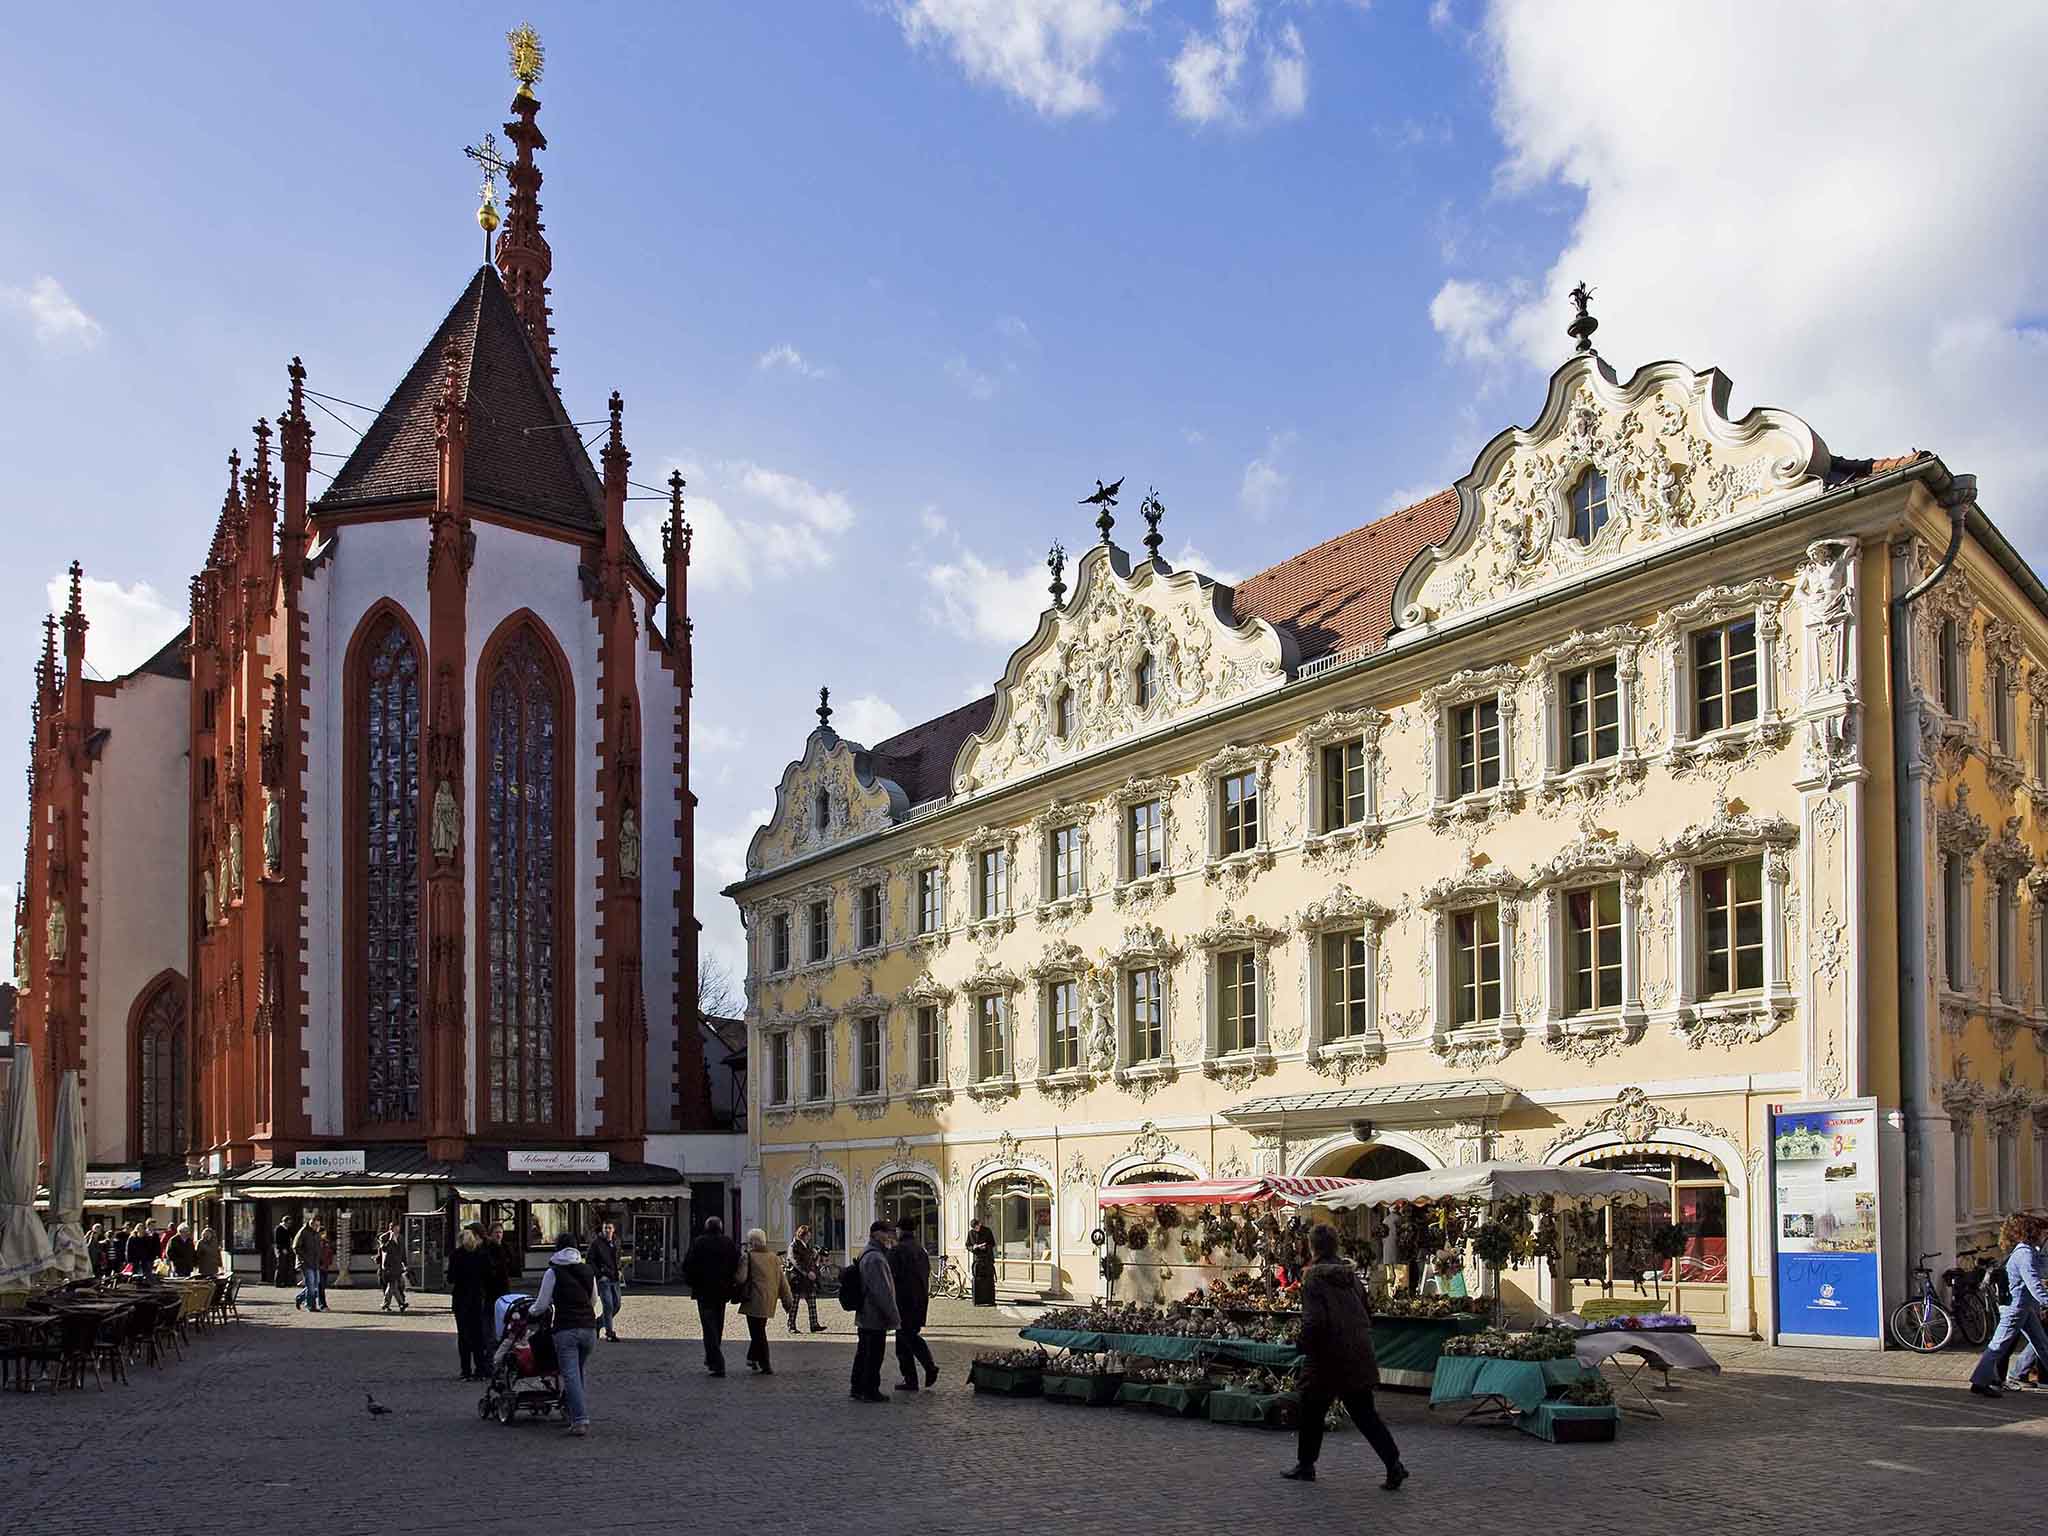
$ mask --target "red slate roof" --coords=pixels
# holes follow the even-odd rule
[[[952,764],[962,742],[986,727],[994,710],[995,697],[993,693],[889,738],[869,749],[861,769],[893,780],[903,790],[912,806],[950,792]]]

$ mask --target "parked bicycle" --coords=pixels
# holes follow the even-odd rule
[[[1961,1263],[1943,1274],[1949,1289],[1948,1308],[1965,1340],[1971,1347],[1980,1348],[1986,1345],[1995,1326],[1999,1305],[1995,1292],[1995,1277],[2001,1257],[1996,1248],[1979,1248],[1958,1254]]]
[[[956,1300],[967,1300],[969,1293],[969,1281],[965,1268],[953,1260],[952,1256],[942,1254],[937,1259],[931,1271],[930,1294],[934,1297],[943,1297]]]
[[[1891,1336],[1902,1348],[1925,1354],[1937,1353],[1948,1345],[1956,1331],[1954,1318],[1939,1298],[1931,1269],[1925,1260],[1940,1256],[1938,1252],[1923,1254],[1913,1270],[1916,1294],[1893,1310],[1889,1322]]]

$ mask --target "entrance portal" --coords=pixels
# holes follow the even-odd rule
[[[1374,1142],[1351,1149],[1340,1149],[1325,1156],[1317,1167],[1306,1171],[1312,1175],[1372,1179],[1389,1178],[1426,1170],[1427,1166],[1421,1159],[1399,1148]]]

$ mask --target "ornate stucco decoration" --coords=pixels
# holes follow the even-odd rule
[[[1115,839],[1120,842],[1124,836],[1122,817],[1129,808],[1156,799],[1160,805],[1162,846],[1162,868],[1154,874],[1124,879],[1125,871],[1119,870],[1119,879],[1112,889],[1113,905],[1143,911],[1174,891],[1173,861],[1180,850],[1176,847],[1177,823],[1174,801],[1183,784],[1172,776],[1131,777],[1113,791],[1108,799],[1116,824]]]
[[[1392,717],[1377,709],[1331,710],[1302,728],[1295,740],[1301,763],[1296,817],[1302,829],[1301,851],[1310,866],[1331,875],[1350,872],[1360,857],[1381,846],[1386,830],[1378,795],[1385,766],[1380,743]],[[1322,750],[1355,739],[1362,744],[1366,790],[1365,819],[1335,828],[1321,827]]]
[[[1857,559],[1860,545],[1854,537],[1822,539],[1809,544],[1795,587],[1805,615],[1804,698],[1805,739],[1803,744],[1800,787],[1829,789],[1862,771],[1861,740],[1860,671],[1856,632],[1858,604]]]
[[[1949,1076],[1939,1085],[1939,1095],[1945,1111],[1953,1122],[1966,1129],[1974,1124],[1976,1114],[1991,1098],[1990,1092],[1968,1075],[1969,1069],[1968,1056],[1959,1053],[1955,1058]]]
[[[1505,663],[1482,669],[1466,669],[1423,691],[1419,700],[1425,768],[1432,798],[1428,818],[1433,829],[1454,825],[1478,826],[1521,808],[1526,798],[1522,778],[1528,765],[1523,759],[1517,730],[1518,696],[1523,677],[1520,667]],[[1499,781],[1495,787],[1459,796],[1451,782],[1450,711],[1463,704],[1490,698],[1497,704],[1500,745]]]
[[[2031,1090],[2016,1081],[2016,1071],[2010,1062],[2001,1067],[1998,1089],[1984,1092],[1981,1100],[1989,1127],[1994,1135],[2001,1136],[2014,1132],[2033,1106],[2034,1096]]]
[[[2018,882],[2027,876],[2035,864],[2033,853],[2020,835],[2022,818],[2014,816],[2006,819],[1998,837],[1984,846],[1981,858],[1986,871],[1997,884]]]
[[[994,1147],[976,1160],[970,1167],[967,1181],[970,1187],[978,1185],[985,1173],[1013,1170],[1030,1170],[1042,1174],[1049,1185],[1054,1181],[1055,1171],[1051,1163],[1037,1152],[1026,1150],[1014,1134],[1005,1129],[1000,1135]]]
[[[1228,588],[1194,571],[1173,572],[1158,560],[1132,566],[1123,550],[1099,544],[1079,561],[1074,598],[1064,607],[1047,607],[1032,638],[1012,656],[998,685],[994,712],[986,729],[963,743],[953,767],[953,785],[963,795],[982,792],[1084,756],[1170,722],[1203,714],[1239,698],[1281,687],[1299,662],[1293,639],[1260,619],[1237,623]],[[1151,697],[1140,702],[1139,669],[1150,659]]]
[[[1658,860],[1691,864],[1718,858],[1753,854],[1763,849],[1782,853],[1798,843],[1798,826],[1784,817],[1751,813],[1737,801],[1723,800],[1718,802],[1714,819],[1665,839],[1658,849]]]
[[[1671,734],[1666,753],[1674,774],[1697,770],[1726,771],[1763,760],[1785,747],[1794,735],[1794,724],[1783,709],[1784,611],[1794,590],[1790,584],[1767,577],[1744,583],[1712,587],[1665,610],[1651,630],[1652,639],[1663,649],[1668,682],[1666,724]],[[1692,734],[1690,709],[1678,680],[1689,676],[1687,638],[1698,629],[1749,616],[1756,618],[1758,701],[1756,718],[1700,736]]]
[[[1214,921],[1190,937],[1192,946],[1211,952],[1224,949],[1251,948],[1262,951],[1285,940],[1284,931],[1248,917],[1240,919],[1228,906],[1220,909]]]
[[[1393,910],[1353,892],[1348,885],[1340,884],[1296,914],[1296,926],[1306,935],[1317,935],[1330,930],[1366,927],[1382,929],[1398,915]]]
[[[1596,353],[1573,358],[1552,376],[1543,409],[1532,427],[1507,429],[1491,441],[1456,485],[1460,515],[1445,542],[1417,556],[1395,586],[1396,645],[1513,598],[1580,581],[1590,573],[1638,558],[1653,547],[1696,541],[1714,529],[1821,492],[1831,456],[1813,430],[1786,412],[1757,408],[1735,421],[1726,414],[1732,383],[1716,369],[1698,373],[1675,362],[1652,363],[1622,382]],[[1588,544],[1570,538],[1568,493],[1589,468],[1606,477],[1610,521]]]
[[[1612,1134],[1631,1144],[1654,1140],[1660,1133],[1679,1130],[1732,1143],[1735,1139],[1722,1127],[1652,1101],[1642,1089],[1633,1086],[1622,1088],[1613,1104],[1579,1125],[1561,1130],[1544,1148],[1545,1160],[1570,1144],[1596,1135]]]
[[[1970,857],[1989,840],[1989,829],[1983,819],[1968,808],[1968,784],[1958,783],[1953,804],[1937,813],[1935,820],[1936,845],[1942,852]]]
[[[1203,951],[1212,970],[1215,955],[1232,950],[1251,949],[1256,955],[1259,1030],[1257,1043],[1252,1049],[1221,1056],[1206,1048],[1210,1031],[1205,1020],[1203,1074],[1233,1088],[1242,1088],[1274,1069],[1273,1047],[1289,1048],[1299,1040],[1300,1019],[1294,1019],[1285,1034],[1275,1029],[1271,950],[1286,939],[1285,931],[1250,917],[1240,917],[1225,905],[1208,926],[1191,936],[1190,945]]]
[[[1636,625],[1621,624],[1591,631],[1578,631],[1540,652],[1529,667],[1526,681],[1542,702],[1543,744],[1539,759],[1538,803],[1575,802],[1590,807],[1620,796],[1626,788],[1641,784],[1647,769],[1637,719],[1642,677],[1641,657],[1649,635]],[[1616,666],[1620,747],[1619,753],[1573,769],[1563,761],[1563,705],[1559,680],[1567,672],[1612,658]]]
[[[1034,981],[1081,979],[1090,974],[1092,967],[1085,952],[1073,944],[1057,939],[1045,947],[1039,960],[1030,966],[1025,974]]]
[[[750,877],[809,855],[847,839],[884,830],[909,809],[909,800],[900,786],[870,769],[865,749],[844,740],[826,726],[812,731],[802,757],[786,767],[777,789],[775,806],[768,822],[755,832],[748,849],[746,871]]]
[[[1440,879],[1424,889],[1419,904],[1429,912],[1445,912],[1490,901],[1510,903],[1524,891],[1524,882],[1505,866],[1475,863],[1459,873]]]
[[[1274,788],[1273,768],[1278,754],[1272,746],[1256,743],[1227,745],[1201,765],[1196,780],[1203,787],[1205,878],[1211,884],[1223,883],[1233,897],[1241,897],[1255,874],[1275,867],[1274,826],[1278,810]],[[1233,854],[1221,853],[1221,780],[1246,772],[1255,773],[1258,799],[1258,838],[1253,846]]]
[[[1540,886],[1554,886],[1622,880],[1641,876],[1649,867],[1651,859],[1632,844],[1620,839],[1616,834],[1583,824],[1576,837],[1561,846],[1552,857],[1534,871],[1531,883]]]
[[[1299,1011],[1303,1021],[1319,1020],[1318,999],[1313,995],[1312,978],[1321,974],[1320,938],[1327,933],[1364,930],[1368,964],[1376,976],[1379,972],[1384,931],[1399,915],[1391,909],[1358,895],[1341,883],[1297,912],[1294,926],[1305,936],[1304,961],[1299,973]],[[1344,1083],[1386,1060],[1385,1039],[1376,1010],[1369,1005],[1369,1027],[1365,1032],[1332,1040],[1323,1039],[1321,1027],[1312,1029],[1304,1060],[1317,1074]],[[1381,985],[1376,994],[1384,998],[1386,988]]]
[[[1063,930],[1093,909],[1091,890],[1098,883],[1099,873],[1093,866],[1095,856],[1090,824],[1096,807],[1086,801],[1054,801],[1027,824],[1034,845],[1043,846],[1053,832],[1069,828],[1078,829],[1080,850],[1080,876],[1078,888],[1068,896],[1042,896],[1032,910],[1040,924],[1052,924]]]
[[[1019,838],[1017,829],[984,824],[968,835],[961,846],[966,862],[968,913],[966,928],[970,937],[985,945],[1015,930],[1018,906],[1030,895],[1031,883],[1020,873],[1017,856]],[[976,914],[974,905],[980,900],[976,888],[980,878],[980,855],[990,851],[1000,851],[1003,856],[1003,906],[1000,912]]]

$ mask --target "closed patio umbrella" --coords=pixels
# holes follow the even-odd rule
[[[0,1115],[0,1286],[22,1287],[51,1267],[51,1244],[34,1207],[37,1183],[38,1135],[36,1083],[30,1047],[18,1044],[13,1048],[9,1094],[4,1115]]]
[[[86,1159],[85,1126],[78,1072],[66,1071],[62,1076],[55,1113],[54,1138],[50,1167],[50,1234],[54,1268],[62,1280],[88,1277],[92,1268],[82,1224]]]

